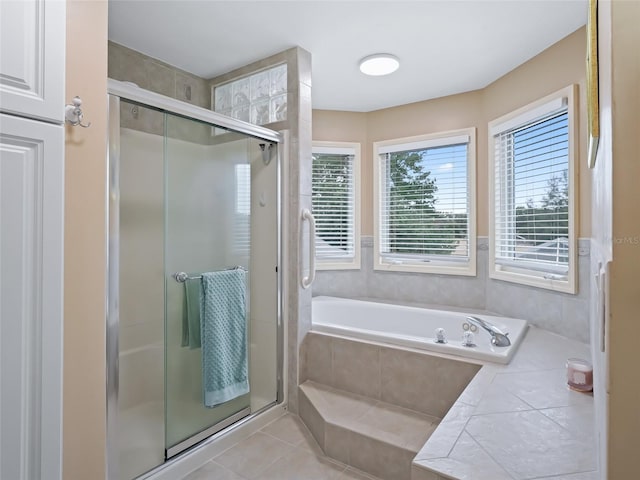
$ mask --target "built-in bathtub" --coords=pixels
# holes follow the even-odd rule
[[[323,296],[313,297],[312,308],[312,327],[315,331],[443,353],[504,364],[509,363],[525,334],[528,325],[525,320],[473,313],[474,316],[491,323],[509,336],[512,345],[505,347],[492,346],[490,333],[479,327],[475,333],[475,347],[463,346],[462,336],[469,324],[466,313],[435,309],[421,308],[383,303]],[[446,343],[436,343],[435,332],[437,328],[444,328],[446,336]]]

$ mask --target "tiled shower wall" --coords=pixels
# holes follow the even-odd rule
[[[211,104],[210,86],[206,80],[136,51],[110,41],[108,45],[108,77],[116,80],[132,82],[141,88],[205,108],[210,108]]]
[[[589,239],[579,239],[578,284],[578,294],[572,295],[491,279],[488,275],[488,237],[477,237],[477,273],[476,277],[374,271],[373,266],[373,237],[362,237],[361,270],[318,271],[313,287],[313,295],[326,295],[350,298],[368,298],[401,302],[410,305],[434,305],[484,310],[501,315],[526,319],[532,324],[545,329],[587,343],[589,339],[589,282],[590,276]]]

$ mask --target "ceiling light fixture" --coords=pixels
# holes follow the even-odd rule
[[[361,72],[367,75],[378,76],[387,75],[396,71],[399,67],[399,62],[398,58],[390,54],[376,54],[365,57],[361,60],[359,66]]]

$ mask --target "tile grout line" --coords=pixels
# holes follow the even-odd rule
[[[481,451],[482,451],[490,458],[508,475],[513,479],[516,479],[516,477],[508,468],[503,465],[486,450],[470,432],[466,430],[466,424],[463,430],[472,440]]]
[[[558,426],[564,431],[566,432],[573,438],[580,440],[579,435],[574,435],[574,433],[568,430],[568,429],[553,418],[547,415],[542,411],[545,410],[549,410],[563,408],[571,408],[576,406],[574,404],[573,406],[569,405],[571,406],[557,407],[550,407],[542,409],[540,409],[536,410],[546,418],[550,420]],[[577,473],[581,473],[579,472],[574,472]]]

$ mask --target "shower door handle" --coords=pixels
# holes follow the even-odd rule
[[[309,276],[302,276],[301,284],[304,289],[309,288],[314,281],[316,272],[315,261],[316,254],[315,247],[316,225],[314,216],[309,209],[304,209],[302,212],[302,217],[303,223],[306,219],[309,223]]]

